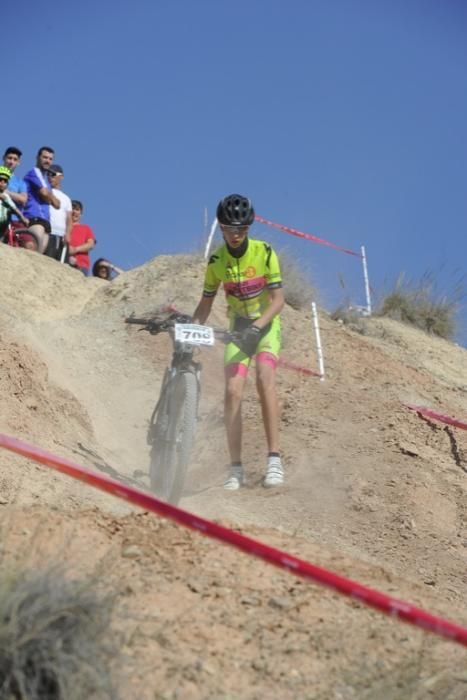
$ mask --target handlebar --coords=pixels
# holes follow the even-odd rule
[[[170,317],[163,319],[158,318],[146,319],[135,317],[129,317],[125,319],[125,323],[143,326],[140,330],[146,330],[154,336],[161,332],[170,332],[177,323],[192,323],[191,317],[183,314],[172,314]],[[229,331],[225,329],[213,327],[213,331],[216,337],[224,343],[236,342],[240,340],[241,332],[235,331]]]

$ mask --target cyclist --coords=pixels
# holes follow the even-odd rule
[[[8,189],[8,193],[17,208],[22,212],[27,200],[27,187],[25,181],[15,174],[16,169],[20,164],[22,155],[22,151],[18,148],[14,146],[6,147],[3,157],[3,165],[11,171],[12,175],[9,182]],[[14,214],[11,220],[13,226],[18,229],[25,224]]]
[[[202,297],[194,313],[193,320],[202,324],[207,320],[219,285],[223,284],[228,306],[230,329],[241,332],[241,340],[227,345],[225,351],[225,423],[231,463],[230,473],[224,485],[227,490],[236,490],[244,484],[245,478],[241,459],[242,435],[241,402],[251,359],[256,353],[256,383],[260,401],[268,448],[267,470],[262,484],[267,488],[283,484],[284,472],[279,450],[279,411],[276,391],[275,372],[280,349],[280,313],[284,304],[280,268],[276,254],[267,243],[249,238],[248,233],[255,216],[253,205],[248,198],[236,193],[222,199],[217,208],[217,217],[225,242],[211,257],[207,267]]]
[[[26,227],[28,222],[18,209],[7,191],[12,173],[9,168],[0,165],[0,240],[4,239],[12,214],[16,214]]]

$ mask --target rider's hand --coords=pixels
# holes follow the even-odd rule
[[[236,344],[237,344],[241,351],[245,353],[249,357],[253,356],[256,352],[257,346],[261,337],[261,329],[257,326],[251,325],[243,331],[239,340]]]
[[[178,312],[173,312],[169,318],[169,319],[175,321],[175,323],[184,324],[189,324],[193,323],[193,319],[192,316]]]

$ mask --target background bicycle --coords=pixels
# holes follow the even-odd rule
[[[225,343],[237,340],[240,334],[220,329],[192,324],[189,316],[176,313],[164,319],[157,318],[149,319],[130,317],[126,319],[127,323],[139,325],[145,330],[154,335],[164,332],[169,333],[173,343],[173,352],[171,364],[165,371],[159,397],[151,417],[147,438],[148,442],[151,446],[150,465],[150,479],[151,489],[159,496],[170,503],[177,504],[181,497],[195,435],[198,411],[202,365],[194,357],[196,350],[202,346],[213,346],[216,338]]]
[[[15,223],[10,222],[7,226],[2,239],[4,243],[13,247],[20,247],[35,251],[38,251],[38,243],[37,238],[34,233],[29,230],[21,221],[19,226],[15,226]]]

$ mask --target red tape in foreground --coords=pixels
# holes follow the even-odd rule
[[[437,413],[431,409],[425,407],[408,404],[405,404],[407,408],[420,414],[424,416],[429,417],[452,426],[467,430],[467,423],[458,420],[442,414]]]
[[[344,248],[326,240],[310,234],[302,232],[296,229],[273,222],[258,215],[256,215],[254,219],[260,223],[268,225],[300,238],[333,248],[334,249],[356,257],[362,258],[361,254],[348,249]]]
[[[313,581],[389,615],[463,645],[467,647],[467,629],[444,619],[433,615],[406,602],[396,599],[341,576],[239,533],[161,501],[145,491],[123,484],[105,475],[95,473],[86,468],[54,455],[34,446],[0,433],[0,447],[4,448],[64,473],[99,489],[135,504],[148,511],[152,511],[212,538],[229,544],[245,552],[291,572],[296,575]]]

